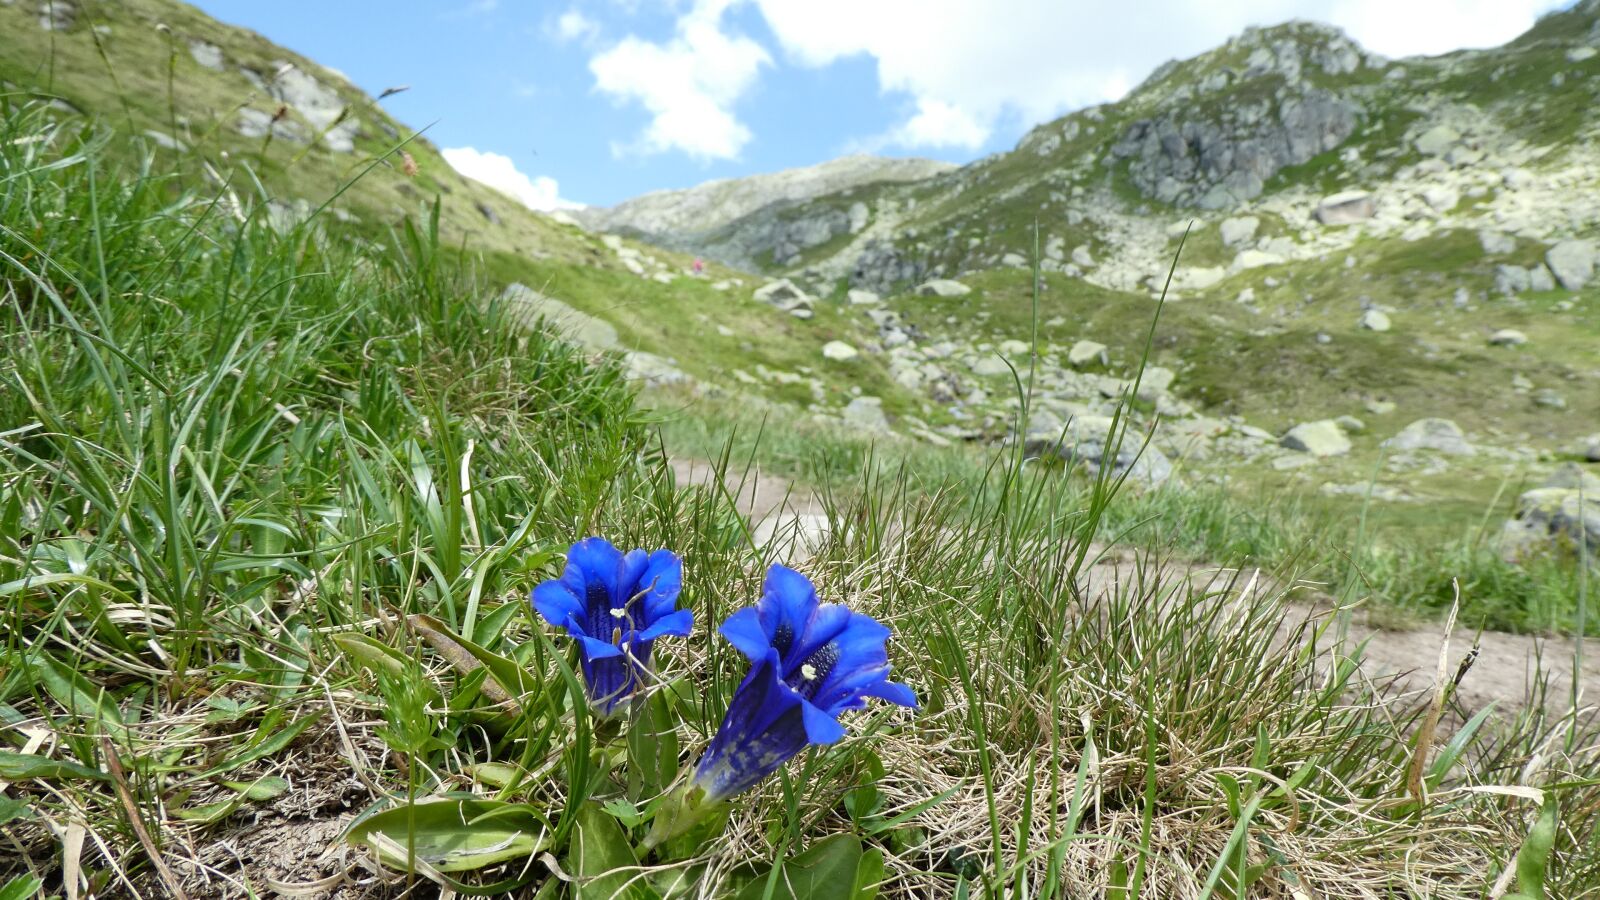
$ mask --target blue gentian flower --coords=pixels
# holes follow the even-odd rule
[[[837,716],[843,711],[861,708],[871,696],[914,709],[917,700],[907,686],[887,680],[889,669],[885,646],[890,631],[874,619],[836,603],[821,604],[812,583],[802,574],[778,564],[770,567],[759,604],[731,614],[719,632],[754,664],[732,699],[722,724],[696,770],[693,784],[704,792],[702,803],[717,803],[753,787],[810,744],[832,744],[845,734]]]
[[[693,611],[675,608],[682,584],[682,561],[669,550],[622,552],[603,538],[590,537],[571,546],[561,578],[541,582],[532,592],[532,605],[552,626],[563,627],[578,643],[589,700],[602,715],[610,716],[642,686],[649,665],[654,640],[666,636],[688,636],[693,625]]]

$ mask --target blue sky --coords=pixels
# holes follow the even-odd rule
[[[318,0],[199,0],[200,8],[341,71],[371,94],[399,84],[411,89],[384,102],[401,121],[427,131],[456,167],[542,208],[573,202],[606,206],[647,191],[821,162],[853,151],[965,161],[1009,147],[1034,124],[1088,104],[1117,98],[1161,62],[1207,50],[1247,26],[1303,18],[1335,23],[1374,51],[1393,57],[1497,44],[1513,37],[1562,0],[934,0]]]

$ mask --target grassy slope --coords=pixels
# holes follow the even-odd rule
[[[377,103],[317,64],[243,29],[228,27],[174,0],[77,3],[83,11],[66,32],[41,31],[32,4],[0,5],[0,79],[21,96],[56,97],[130,134],[153,130],[178,136],[190,149],[182,154],[154,147],[158,166],[175,166],[191,187],[214,171],[248,199],[259,191],[262,199],[323,201],[359,172],[366,174],[331,205],[354,216],[353,231],[383,243],[392,224],[439,201],[441,242],[487,260],[486,295],[513,281],[527,284],[616,325],[623,346],[662,354],[697,379],[769,400],[809,404],[817,400],[809,387],[766,381],[748,385],[730,377],[735,369],[753,373],[756,365],[817,378],[828,407],[847,404],[851,386],[882,395],[891,412],[907,407],[905,395],[870,361],[846,367],[823,364],[819,347],[837,337],[860,345],[870,336],[859,323],[823,312],[809,325],[748,299],[752,285],[721,294],[706,284],[730,273],[715,268],[705,279],[679,278],[670,285],[634,276],[592,235],[539,214],[452,170],[429,141],[389,118]],[[238,72],[243,67],[270,77],[284,61],[293,63],[339,93],[363,127],[354,153],[244,138],[234,128],[238,110],[246,106],[272,114],[278,105]],[[188,43],[197,38],[219,46],[227,62],[223,73],[204,68],[191,55]],[[673,274],[689,270],[690,257],[647,248]],[[407,177],[395,150],[400,144],[418,164],[418,175]],[[714,324],[735,329],[738,338],[721,337]],[[497,221],[486,219],[479,206],[491,208]]]

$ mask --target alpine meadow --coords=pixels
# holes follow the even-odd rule
[[[1073,900],[1575,900],[1600,896],[1600,0],[1561,4],[1503,46],[1389,60],[1329,24],[1262,22],[1200,55],[1163,64],[1119,98],[1030,125],[1014,148],[957,162],[860,154],[570,210],[540,211],[454,169],[431,135],[335,70],[176,0],[0,0],[0,899],[414,897]]]

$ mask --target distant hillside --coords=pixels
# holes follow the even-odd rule
[[[659,191],[646,194],[609,208],[589,208],[577,211],[576,217],[590,227],[613,232],[633,232],[643,236],[668,237],[687,232],[708,233],[774,203],[804,201],[822,195],[852,190],[869,184],[918,181],[957,168],[952,164],[926,159],[896,159],[857,154],[814,165],[747,177],[710,181],[689,189]]]

